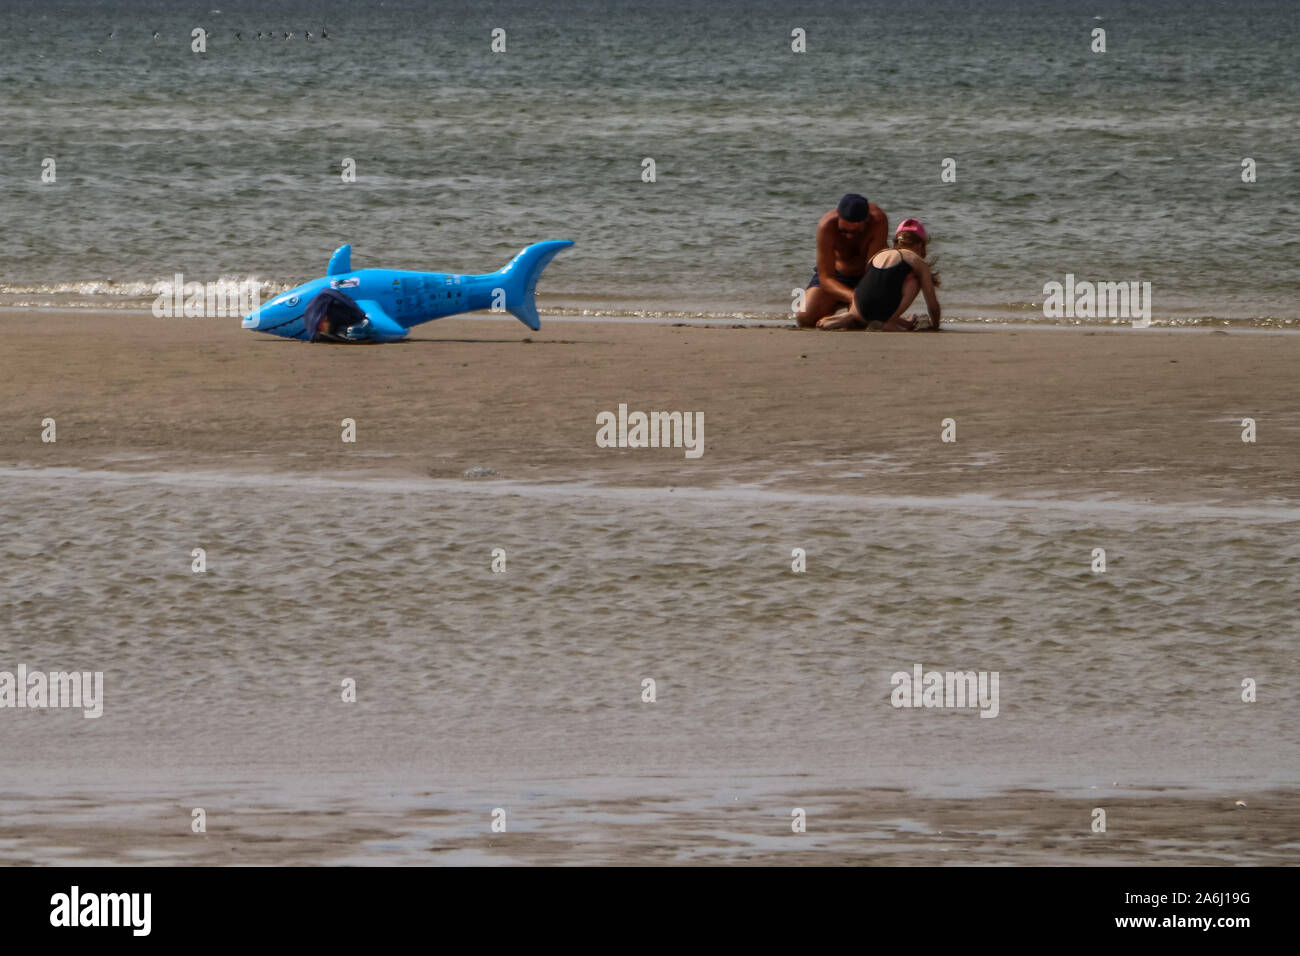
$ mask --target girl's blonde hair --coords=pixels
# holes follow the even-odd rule
[[[927,240],[919,237],[915,232],[906,231],[895,234],[894,245],[895,249],[905,249],[913,252],[922,258],[926,259],[927,245]],[[934,267],[934,262],[927,259],[927,263],[931,265],[931,273],[934,285],[939,287],[940,283],[938,271]]]
[[[907,231],[895,234],[894,244],[895,248],[902,249],[907,249],[914,252],[924,258],[927,246],[926,240],[921,238],[914,232]]]

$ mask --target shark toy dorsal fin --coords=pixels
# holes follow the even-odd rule
[[[351,244],[344,244],[335,251],[330,259],[326,275],[331,276],[351,272]]]

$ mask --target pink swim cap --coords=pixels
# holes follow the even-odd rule
[[[896,235],[906,232],[911,232],[916,234],[921,240],[928,241],[928,235],[923,225],[918,219],[912,218],[907,218],[900,223],[896,230]]]

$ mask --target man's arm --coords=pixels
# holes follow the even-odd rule
[[[829,220],[819,225],[817,236],[817,268],[820,287],[831,295],[844,302],[853,302],[854,291],[835,277],[835,259],[834,224]]]

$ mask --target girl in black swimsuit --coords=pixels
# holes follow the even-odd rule
[[[855,290],[854,305],[859,314],[869,327],[872,322],[885,323],[891,318],[902,300],[904,284],[913,271],[911,266],[900,252],[892,264],[881,266],[876,262],[887,262],[891,257],[888,250],[882,250],[872,261],[864,277]]]
[[[939,329],[940,311],[934,288],[937,282],[925,258],[928,237],[922,224],[917,219],[905,219],[897,228],[893,249],[885,249],[875,255],[870,262],[866,273],[856,288],[852,308],[847,312],[818,321],[818,329],[877,329],[887,331],[909,331],[915,328],[916,320],[901,317],[919,292],[924,292],[933,330]]]

